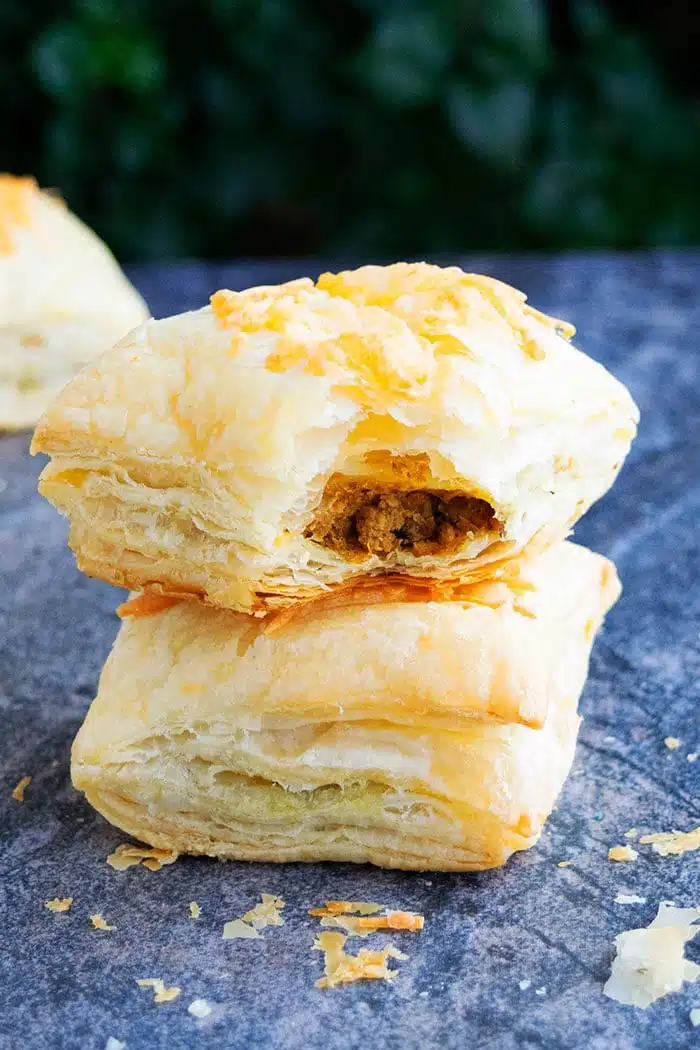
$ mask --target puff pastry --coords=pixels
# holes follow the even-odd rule
[[[53,457],[41,478],[40,491],[71,519],[70,543],[84,572],[136,590],[152,587],[169,594],[194,594],[211,604],[252,612],[283,607],[366,577],[386,573],[459,583],[494,575],[496,566],[532,544],[538,550],[564,537],[575,520],[610,486],[634,438],[637,409],[624,386],[566,340],[574,330],[531,309],[520,292],[489,278],[420,263],[375,267],[239,293],[217,292],[208,308],[145,325],[77,377],[45,414],[32,447]]]
[[[17,429],[34,425],[55,395],[85,362],[92,359],[149,317],[146,306],[99,238],[67,209],[58,197],[39,190],[33,179],[0,174],[0,429]]]
[[[620,590],[613,564],[584,548],[563,542],[524,563],[517,593],[485,595],[481,589],[457,603],[388,603],[337,608],[269,627],[265,620],[184,600],[151,615],[127,617],[104,669],[97,696],[73,745],[73,783],[109,821],[152,846],[220,857],[267,861],[352,860],[399,868],[469,870],[497,866],[536,841],[571,765],[579,721],[576,710],[594,634]]]

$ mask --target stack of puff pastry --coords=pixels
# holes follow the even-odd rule
[[[48,410],[36,431],[33,450],[51,455],[39,488],[70,520],[70,541],[82,570],[135,592],[121,608],[122,626],[72,754],[73,782],[110,822],[154,846],[239,860],[365,861],[400,868],[469,870],[493,867],[536,842],[572,762],[579,720],[577,709],[594,635],[620,590],[612,563],[565,539],[575,521],[610,487],[634,437],[638,411],[624,386],[569,342],[574,329],[531,308],[521,293],[490,278],[424,264],[395,264],[236,292],[218,291],[204,310],[145,324],[77,376]]]

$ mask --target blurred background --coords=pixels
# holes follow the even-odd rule
[[[35,174],[43,185],[55,187],[126,261],[185,257],[306,256],[387,258],[480,250],[549,250],[603,246],[619,248],[700,244],[700,3],[696,0],[330,0],[71,0],[0,0],[0,170]]]

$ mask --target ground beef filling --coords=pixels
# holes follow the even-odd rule
[[[460,548],[466,540],[487,532],[498,532],[498,524],[492,507],[484,500],[447,492],[403,491],[380,490],[361,484],[344,485],[325,493],[315,518],[306,531],[306,537],[347,557],[372,555],[385,556],[395,551],[407,551],[417,556],[451,552]]]

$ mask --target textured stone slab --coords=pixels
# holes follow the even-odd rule
[[[129,1048],[274,1048],[280,1050],[393,1049],[415,1047],[570,1050],[678,1050],[694,1045],[688,1010],[700,1004],[700,985],[642,1011],[617,1005],[601,996],[617,932],[649,922],[660,899],[700,905],[700,853],[663,860],[643,847],[635,865],[611,864],[606,851],[633,825],[647,830],[688,829],[700,823],[700,766],[685,757],[700,749],[700,255],[678,254],[467,260],[467,264],[525,287],[534,304],[576,321],[581,345],[609,365],[629,384],[644,413],[640,437],[616,487],[577,528],[577,538],[616,558],[626,591],[597,643],[582,704],[585,720],[573,774],[538,847],[495,872],[470,876],[405,874],[342,866],[227,865],[187,858],[155,874],[140,868],[117,874],[104,858],[125,838],[99,818],[69,786],[69,746],[91,697],[116,628],[116,591],[78,575],[65,545],[65,524],[34,492],[40,463],[28,457],[26,435],[0,438],[0,718],[0,1049],[102,1050],[111,1035]],[[425,913],[425,932],[392,937],[409,955],[393,985],[367,983],[324,993],[313,988],[323,960],[311,948],[316,926],[305,910],[329,898],[373,900]],[[217,286],[242,287],[315,272],[302,264],[231,266],[186,265],[134,272],[156,315],[199,306]],[[253,941],[222,941],[222,924],[247,910],[263,891],[284,895],[286,924]],[[179,1000],[158,1007],[135,980],[152,976],[183,989]],[[53,896],[75,898],[71,912],[51,915],[42,903]],[[22,804],[10,799],[11,788],[25,773],[34,777]],[[214,1009],[200,1021],[186,1011],[194,998],[206,998]],[[648,897],[646,905],[616,906],[618,891]],[[100,911],[116,930],[95,932],[88,919]],[[201,919],[189,919],[189,901],[201,904]],[[663,746],[668,735],[682,740],[675,752]]]

